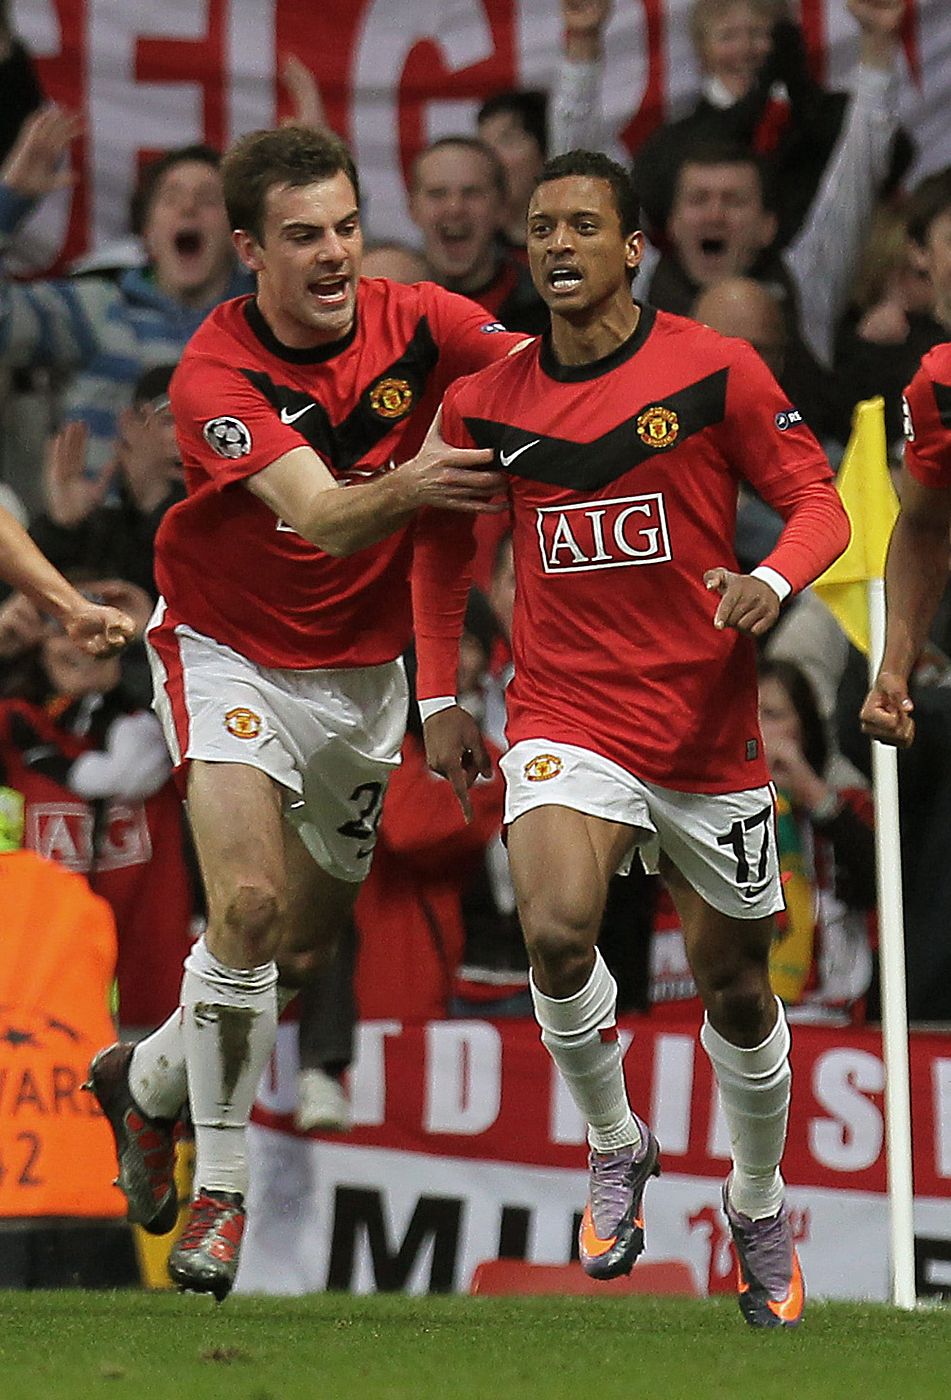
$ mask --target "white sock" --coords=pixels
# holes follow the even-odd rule
[[[754,1220],[774,1216],[782,1206],[785,1186],[779,1168],[785,1143],[791,1082],[789,1059],[790,1035],[782,1005],[777,998],[777,1022],[761,1045],[750,1048],[737,1047],[724,1039],[704,1018],[700,1039],[712,1063],[731,1140],[733,1168],[728,1197],[733,1208]]]
[[[189,1095],[196,1142],[195,1187],[209,1190],[247,1193],[246,1127],[262,1073],[275,1043],[277,1018],[275,989],[278,971],[273,961],[249,970],[229,968],[210,953],[203,937],[195,944],[186,961],[182,992]]]
[[[187,1080],[182,1008],[178,1007],[163,1024],[136,1045],[130,1062],[129,1081],[131,1092],[137,1104],[147,1116],[172,1119],[177,1117],[187,1098]]]
[[[561,1073],[576,1104],[588,1123],[589,1146],[599,1152],[612,1152],[629,1145],[640,1147],[641,1134],[628,1102],[616,1029],[616,983],[596,948],[593,972],[583,988],[568,999],[554,999],[540,992],[532,978],[530,984],[535,1013],[542,1030],[542,1040]]]

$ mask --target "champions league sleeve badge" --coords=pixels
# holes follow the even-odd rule
[[[217,455],[229,459],[235,459],[250,454],[252,439],[250,431],[242,420],[229,416],[221,416],[208,421],[203,428],[203,435],[207,443]]]

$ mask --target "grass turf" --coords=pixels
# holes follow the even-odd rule
[[[0,1292],[0,1396],[5,1400],[245,1400],[497,1400],[640,1400],[893,1400],[945,1400],[951,1384],[951,1313],[943,1307],[906,1314],[878,1305],[811,1303],[804,1327],[792,1332],[755,1333],[744,1325],[733,1299],[677,1300],[643,1297],[603,1300],[321,1295],[294,1299],[234,1297],[220,1308],[207,1298],[163,1294],[66,1292]]]

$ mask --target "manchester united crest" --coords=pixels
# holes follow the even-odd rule
[[[680,426],[676,412],[662,405],[654,405],[641,412],[636,421],[636,430],[642,442],[652,449],[668,448],[674,444],[679,436]]]
[[[547,754],[540,754],[535,756],[526,763],[523,770],[525,778],[531,782],[537,782],[549,780],[560,774],[563,768],[563,762],[557,755]]]
[[[246,707],[236,707],[228,711],[224,717],[225,728],[235,737],[241,739],[254,739],[260,735],[262,724],[261,717]]]
[[[372,411],[380,417],[387,420],[395,420],[406,416],[410,411],[414,402],[414,394],[411,385],[403,378],[387,377],[377,382],[370,391],[369,401]]]

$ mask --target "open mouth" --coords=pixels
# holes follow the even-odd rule
[[[726,240],[722,238],[702,238],[700,241],[700,249],[703,254],[709,256],[721,256],[726,250]]]
[[[322,305],[328,307],[335,307],[341,305],[347,301],[350,284],[349,279],[343,275],[339,277],[322,279],[308,284],[308,292]]]
[[[196,256],[202,251],[203,239],[200,231],[193,229],[183,229],[177,233],[174,240],[176,251],[181,255],[187,257]]]
[[[555,267],[548,275],[548,283],[555,291],[570,291],[581,285],[583,278],[577,269],[570,267]]]

